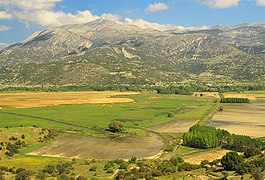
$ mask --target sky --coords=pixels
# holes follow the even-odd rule
[[[203,29],[221,24],[226,25],[236,25],[244,23],[254,23],[258,22],[265,23],[265,0],[0,0],[0,48],[16,42],[21,42],[34,32],[43,30],[47,28],[68,24],[73,24],[84,23],[102,18],[116,22],[120,22],[128,24],[136,25],[143,28],[152,28],[160,30],[181,29]]]

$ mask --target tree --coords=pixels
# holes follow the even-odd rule
[[[229,153],[225,153],[227,154],[221,158],[221,162],[222,166],[226,169],[224,170],[229,170],[236,171],[239,167],[244,161],[243,157],[242,157],[235,152],[227,152]]]
[[[22,139],[25,139],[25,135],[23,133],[21,136]]]
[[[97,170],[97,166],[93,166],[88,170],[91,171],[96,171]]]
[[[31,175],[33,174],[29,171],[25,170],[24,171],[20,171],[17,175],[16,173],[15,180],[29,180]]]
[[[108,126],[107,131],[114,132],[112,133],[123,132],[124,130],[124,126],[119,122],[112,122],[114,123],[110,123]]]

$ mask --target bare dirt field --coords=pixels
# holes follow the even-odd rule
[[[165,123],[159,124],[149,128],[150,130],[158,132],[171,133],[178,133],[187,132],[191,126],[195,125],[198,121],[199,120],[175,120],[177,121],[172,121]]]
[[[246,135],[254,137],[265,137],[265,103],[251,103],[249,104],[225,105],[224,106],[224,111],[222,112],[218,112],[208,123],[208,125],[228,130],[231,133],[242,135]]]
[[[51,106],[71,104],[83,104],[104,103],[121,103],[132,102],[135,100],[128,98],[113,98],[113,96],[140,94],[135,92],[29,92],[25,93],[0,93],[0,107],[17,108],[29,108],[40,107]]]
[[[260,100],[265,99],[265,94],[243,94],[237,93],[239,94],[235,93],[225,93],[224,96],[226,98],[247,98],[253,101],[258,100]]]
[[[187,162],[195,164],[199,164],[202,162],[200,161],[207,160],[212,161],[216,159],[221,159],[227,152],[231,152],[229,150],[221,149],[215,150],[214,148],[214,150],[203,152],[201,152],[189,155],[183,156],[183,160],[184,158],[185,162]]]
[[[154,156],[160,152],[163,147],[163,141],[160,136],[152,133],[145,137],[131,138],[133,137],[125,138],[119,138],[115,139],[105,138],[97,138],[85,136],[65,136],[41,148],[29,153],[29,155],[38,155],[52,157],[78,158],[93,159],[128,159],[134,156],[138,158],[147,158],[151,156]]]

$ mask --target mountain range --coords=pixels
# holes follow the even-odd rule
[[[201,30],[189,30],[185,31],[181,30],[160,31],[152,29],[145,29],[135,26],[122,23],[117,23],[103,19],[99,19],[88,23],[71,25],[49,28],[40,32],[35,33],[22,42],[9,46],[0,52],[0,85],[18,85],[22,86],[31,85],[108,85],[112,84],[121,85],[173,85],[187,83],[238,83],[252,82],[261,83],[265,81],[265,24],[261,23],[251,24],[243,24],[235,26],[225,26],[221,25]]]

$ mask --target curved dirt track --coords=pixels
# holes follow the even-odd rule
[[[155,155],[159,153],[163,147],[163,141],[161,137],[153,133],[149,133],[149,135],[145,137],[138,137],[134,138],[130,137],[126,138],[119,138],[115,139],[107,138],[99,138],[84,136],[65,136],[41,148],[29,153],[29,155],[37,155],[53,157],[77,158],[86,159],[129,159],[134,156],[138,158],[147,158]]]

